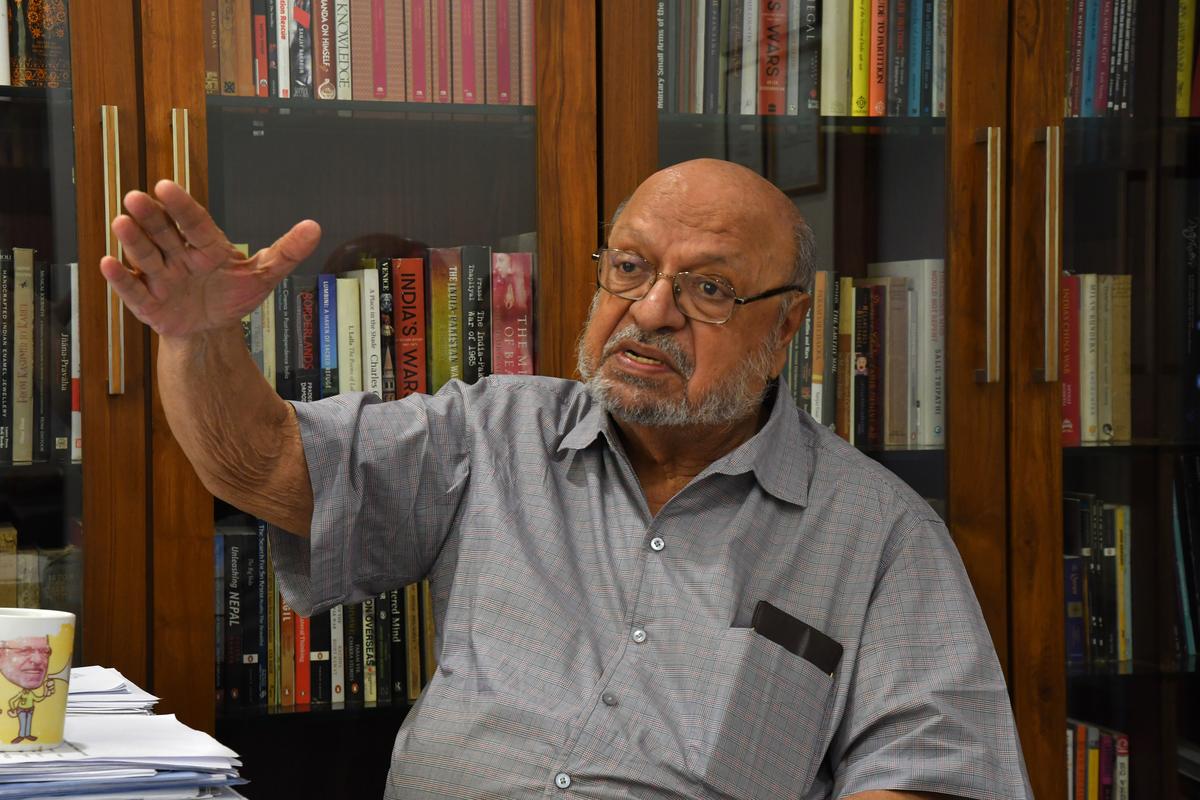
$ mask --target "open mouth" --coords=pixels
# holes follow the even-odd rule
[[[631,350],[625,350],[624,355],[637,363],[649,365],[659,365],[666,362],[647,356],[642,355]]]

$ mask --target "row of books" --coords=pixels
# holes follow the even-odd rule
[[[1093,494],[1068,492],[1063,497],[1066,658],[1071,663],[1088,663],[1133,660],[1132,580],[1132,513],[1129,505],[1107,502]]]
[[[1200,49],[1197,18],[1197,0],[1178,0],[1177,13],[1174,30],[1175,38],[1174,42],[1168,41],[1168,45],[1174,44],[1174,117],[1200,117]]]
[[[1200,644],[1200,453],[1180,453],[1175,460],[1176,473],[1173,485],[1171,522],[1174,563],[1173,579],[1175,584],[1177,645],[1176,650],[1181,656],[1192,657],[1197,655]]]
[[[4,13],[0,13],[0,85],[52,88],[68,87],[71,83],[70,43],[67,5],[66,0],[5,0],[2,4]]]
[[[937,259],[916,260],[868,264],[868,277],[839,277],[830,271],[816,273],[811,308],[792,343],[785,378],[799,406],[853,444],[864,448],[945,446],[945,393],[944,262]]]
[[[0,521],[0,607],[43,608],[77,611],[80,605],[82,582],[82,551],[74,542],[52,548],[20,546],[18,530],[12,523]]]
[[[1131,397],[1131,314],[1132,276],[1125,275],[1064,274],[1060,286],[1060,350],[1062,415],[1061,438],[1062,446],[1077,446],[1084,443],[1130,441],[1132,436]]]
[[[1068,718],[1066,733],[1067,777],[1067,800],[1130,800],[1130,738],[1124,733],[1074,719]]]
[[[535,104],[534,0],[205,0],[205,86],[208,94],[287,98],[510,105]]]
[[[1067,18],[1070,38],[1068,47],[1066,117],[1132,116],[1133,79],[1136,63],[1137,0],[1067,0]]]
[[[472,382],[490,374],[532,374],[535,368],[533,342],[534,261],[532,252],[496,252],[484,245],[429,249],[423,256],[389,259],[363,258],[360,268],[343,273],[287,277],[264,303],[242,321],[247,347],[269,381],[284,398],[307,401],[349,391],[371,391],[388,401],[416,392],[433,392],[451,378]],[[220,529],[216,555],[217,672],[220,702],[237,705],[303,706],[308,703],[384,703],[414,700],[435,668],[433,619],[428,582],[413,584],[306,619],[291,613],[274,586],[264,525],[244,523]]]
[[[79,463],[82,454],[78,296],[78,264],[48,264],[32,248],[0,248],[0,466],[29,464],[49,461]]]
[[[685,113],[761,115],[892,116],[924,117],[945,116],[948,6],[944,0],[660,0],[656,3],[658,110]]]

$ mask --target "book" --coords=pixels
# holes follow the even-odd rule
[[[461,380],[463,375],[462,332],[462,248],[433,248],[429,250],[427,283],[429,295],[428,371],[430,392],[435,393],[449,380]]]
[[[759,57],[760,59],[759,34],[760,16],[756,0],[744,0],[742,5],[741,46],[741,83],[739,88],[740,104],[740,114],[745,115],[755,115],[758,111],[758,82],[760,74]]]
[[[491,271],[492,253],[490,247],[470,245],[462,247],[463,349],[463,380],[469,384],[492,373],[491,306],[491,292],[492,284]]]
[[[257,92],[254,73],[255,65],[252,0],[233,0],[232,18],[233,74],[235,86],[234,95],[245,97],[256,96]]]
[[[870,109],[870,60],[871,38],[871,0],[851,0],[851,37],[850,41],[851,91],[850,114],[854,116],[868,116]]]
[[[12,251],[0,244],[0,466],[4,466],[12,463],[13,380],[14,355],[14,319],[13,312],[14,294],[14,272]]]
[[[868,88],[869,116],[887,116],[888,79],[888,31],[889,3],[895,0],[870,0],[870,19],[868,77]]]
[[[375,620],[375,646],[376,700],[378,704],[390,704],[392,700],[392,687],[390,634],[391,630],[390,615],[389,592],[382,592],[374,598]]]
[[[44,463],[48,461],[52,452],[51,431],[51,396],[55,381],[53,377],[54,345],[51,339],[50,284],[51,268],[47,262],[37,259],[34,264],[33,364],[33,462]]]
[[[434,103],[449,103],[453,101],[454,95],[452,83],[451,54],[452,43],[450,0],[432,0],[431,14],[426,22],[430,29],[432,78],[431,96]]]
[[[1060,284],[1060,375],[1061,397],[1061,443],[1063,447],[1079,446],[1082,441],[1080,402],[1080,357],[1079,350],[1080,281],[1077,275],[1063,274]]]
[[[204,48],[205,70],[205,94],[220,94],[220,39],[219,0],[204,0]],[[0,41],[7,41],[6,20],[5,15],[0,15]],[[0,72],[7,68],[7,61],[0,57]],[[0,73],[0,84],[8,83],[3,78]]]
[[[362,698],[365,703],[373,704],[377,702],[378,697],[377,674],[377,640],[375,626],[376,621],[375,602],[375,597],[368,597],[359,604],[361,619],[361,653],[363,669],[363,685]]]
[[[309,668],[310,702],[316,704],[325,704],[333,701],[332,656],[332,630],[330,610],[311,615],[309,619]]]
[[[860,287],[855,285],[853,291],[854,298],[853,359],[851,391],[851,421],[853,436],[851,443],[858,447],[865,447],[869,446],[871,369],[872,365],[871,346],[871,325],[872,291],[870,287]]]
[[[274,23],[275,29],[278,93],[279,99],[289,99],[292,95],[292,70],[290,45],[293,10],[292,5],[292,0],[274,0]]]
[[[1085,575],[1083,558],[1078,555],[1066,554],[1064,558],[1064,576],[1065,580],[1064,593],[1065,607],[1066,657],[1069,662],[1083,662],[1087,659],[1086,632],[1084,618],[1084,585]]]
[[[352,60],[351,0],[334,0],[334,42],[336,85],[336,99],[341,100],[353,100],[353,83]]]
[[[337,297],[337,333],[338,393],[358,392],[364,390],[363,379],[364,352],[362,343],[361,302],[360,298],[361,288],[359,279],[355,277],[337,277],[336,281]]]
[[[492,369],[497,374],[534,374],[533,329],[533,254],[526,252],[494,252],[492,256],[491,281]]]
[[[307,707],[311,705],[311,665],[309,660],[311,651],[310,638],[310,618],[298,615],[294,615],[294,672],[295,680],[294,705]]]
[[[274,386],[281,398],[292,400],[297,399],[296,390],[296,372],[295,361],[299,353],[296,341],[296,336],[299,329],[295,315],[294,305],[296,298],[295,276],[289,275],[282,279],[277,287],[273,290],[274,368]]]
[[[345,626],[344,621],[345,606],[336,605],[328,609],[330,634],[330,699],[334,706],[344,704],[346,696]]]
[[[11,463],[19,465],[32,463],[34,451],[34,423],[33,396],[34,360],[34,310],[35,300],[34,277],[34,250],[27,248],[13,248],[14,281],[13,286],[12,427]]]
[[[389,616],[388,635],[391,688],[391,697],[396,700],[407,700],[406,675],[406,657],[404,595],[404,589],[393,589],[388,592],[388,612]]]
[[[379,340],[382,380],[382,400],[387,401],[396,399],[396,380],[394,306],[393,279],[393,267],[391,259],[385,258],[378,261],[379,305]]]
[[[295,614],[290,605],[280,596],[279,603],[279,645],[278,656],[280,663],[280,697],[279,702],[282,707],[287,708],[294,706],[295,700]]]
[[[913,290],[910,302],[910,315],[915,321],[915,367],[912,378],[914,398],[910,402],[915,408],[916,445],[942,447],[945,443],[945,275],[944,262],[940,259],[919,259],[915,260],[870,263],[867,274],[873,277],[895,277],[907,279]]]
[[[1195,39],[1196,17],[1196,0],[1178,0],[1176,37],[1174,110],[1176,117],[1186,117],[1190,115],[1190,107]]]
[[[536,69],[536,39],[535,35],[536,25],[534,0],[519,0],[520,82],[520,104],[529,106],[536,105],[537,80]]]
[[[432,8],[432,0],[404,0],[404,5],[406,20],[405,43],[406,74],[407,88],[406,94],[408,102],[430,102],[432,98],[432,64],[430,60],[431,52],[429,35],[432,29],[430,19]]]
[[[1115,611],[1117,624],[1116,645],[1116,658],[1120,661],[1128,661],[1133,659],[1132,574],[1132,534],[1130,521],[1131,509],[1128,505],[1118,504],[1113,506],[1113,521],[1115,548]]]
[[[270,97],[270,87],[268,57],[268,7],[272,4],[272,0],[252,0],[251,5],[252,18],[251,36],[253,60],[252,65],[252,75],[253,93],[260,97]]]
[[[758,86],[757,113],[761,115],[783,115],[786,110],[786,60],[788,41],[788,20],[786,3],[782,0],[763,0],[758,4],[759,20],[758,49]]]
[[[393,259],[395,281],[394,294],[395,316],[396,394],[397,400],[413,393],[425,393],[428,389],[425,312],[426,302],[424,260],[419,258]]]
[[[359,313],[358,315],[361,346],[361,389],[372,393],[383,399],[383,356],[380,322],[380,291],[379,272],[376,259],[363,259],[364,267],[345,274],[358,280]]]
[[[418,584],[414,583],[404,586],[404,603],[405,621],[404,625],[405,649],[404,661],[406,678],[407,700],[414,701],[419,697],[423,684],[421,669],[421,627],[420,590]]]
[[[331,274],[322,274],[317,276],[315,303],[317,303],[319,348],[317,361],[320,379],[318,397],[322,398],[331,396],[338,393],[341,379],[339,370],[338,319],[337,278]]]
[[[1111,441],[1128,442],[1132,439],[1131,382],[1131,357],[1132,275],[1112,275],[1111,280],[1111,312],[1108,324],[1110,341],[1109,356],[1111,360],[1110,379]]]
[[[906,447],[909,443],[908,423],[911,394],[909,384],[908,343],[909,319],[909,278],[892,276],[856,279],[856,286],[881,288],[885,307],[880,317],[885,329],[877,333],[882,337],[882,364],[880,404],[882,408],[882,434],[880,443],[886,446]]]
[[[345,668],[345,703],[360,706],[364,701],[364,683],[365,677],[363,655],[363,620],[361,603],[343,605]]]
[[[1113,441],[1112,381],[1113,319],[1112,275],[1101,274],[1096,276],[1097,292],[1096,322],[1097,330],[1096,386],[1097,428],[1096,440],[1106,442]]]
[[[1086,442],[1100,441],[1099,430],[1099,286],[1098,276],[1094,274],[1080,274],[1080,284],[1079,324],[1078,328],[1079,376],[1079,406],[1081,441]]]
[[[520,6],[518,0],[484,0],[485,26],[487,45],[485,49],[485,101],[490,104],[515,105],[519,99],[520,63]]]
[[[453,99],[455,103],[482,104],[485,100],[485,36],[484,25],[485,13],[482,0],[459,0],[450,7],[452,38],[451,52]]]
[[[311,98],[313,94],[313,83],[312,64],[313,60],[312,19],[312,0],[291,0],[292,4],[289,21],[289,57],[291,80],[291,96],[295,98]]]
[[[436,631],[434,607],[431,591],[431,585],[428,579],[422,579],[419,584],[420,589],[421,627],[421,652],[422,676],[425,683],[431,681],[437,668],[436,643]]]
[[[338,94],[337,77],[337,39],[334,0],[313,0],[312,39],[313,46],[312,67],[314,89],[313,96],[318,99],[327,100],[337,99]]]
[[[851,41],[852,5],[842,0],[822,0],[821,76],[820,95],[820,113],[824,116],[848,116],[850,112],[851,78],[851,62],[850,45]]]
[[[405,43],[404,0],[384,0],[384,18],[382,28],[382,40],[380,40],[380,31],[376,30],[376,44],[381,42],[386,55],[385,61],[386,89],[382,99],[401,102],[407,100],[407,85]]]
[[[14,3],[8,2],[8,35],[5,40],[9,48],[8,78],[13,86],[48,88],[70,87],[72,78],[70,50],[69,17],[66,0],[41,0]]]
[[[18,603],[18,568],[17,564],[18,542],[18,530],[9,522],[0,522],[0,607],[16,607]]]
[[[79,270],[77,261],[69,264],[71,303],[70,332],[71,340],[71,436],[70,459],[71,463],[82,463],[82,412],[80,336],[80,309]],[[3,463],[3,453],[0,451],[0,463]]]

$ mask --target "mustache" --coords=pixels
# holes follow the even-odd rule
[[[668,334],[652,334],[631,323],[612,334],[604,345],[601,356],[602,362],[631,342],[650,346],[660,351],[667,359],[669,364],[686,379],[690,379],[695,369],[694,363],[674,338]]]

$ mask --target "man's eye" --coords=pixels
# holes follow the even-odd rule
[[[722,292],[720,285],[713,281],[709,280],[704,280],[699,283],[699,288],[704,297],[713,298],[720,296]]]
[[[643,270],[639,263],[632,261],[621,261],[616,264],[616,270],[626,275],[631,275]]]

